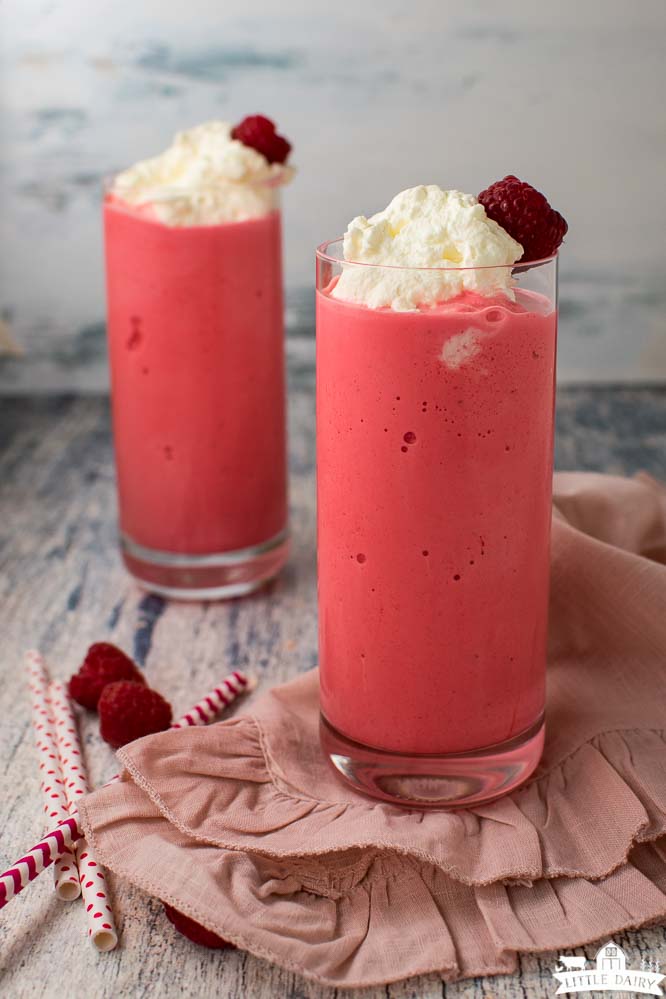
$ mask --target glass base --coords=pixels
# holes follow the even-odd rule
[[[469,807],[491,801],[507,794],[521,785],[534,771],[541,757],[544,741],[544,721],[543,714],[530,729],[503,743],[464,753],[443,755],[410,755],[374,749],[348,739],[335,729],[322,715],[320,721],[320,737],[323,750],[338,776],[356,790],[375,799],[419,810]]]
[[[289,550],[288,532],[286,529],[262,544],[234,551],[204,555],[193,555],[163,552],[141,546],[124,533],[119,537],[125,567],[141,586],[157,594],[180,600],[218,600],[244,596],[260,588],[277,574],[286,562]]]

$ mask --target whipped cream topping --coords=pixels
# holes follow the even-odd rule
[[[487,216],[484,208],[473,195],[429,185],[411,188],[399,193],[384,210],[368,218],[360,216],[352,220],[345,233],[343,247],[345,261],[363,264],[385,265],[380,267],[344,265],[337,283],[331,293],[333,297],[375,308],[387,307],[397,311],[412,311],[448,300],[467,290],[489,297],[501,294],[513,299],[511,267],[522,255],[522,247],[500,226]],[[432,268],[432,270],[403,270],[399,268]],[[465,268],[489,268],[485,270],[465,270]]]
[[[117,175],[112,187],[112,194],[127,204],[134,206],[146,206],[151,216],[170,226],[208,225],[237,221],[264,215],[277,208],[277,189],[293,177],[293,168],[280,164],[272,164],[258,151],[231,137],[232,125],[223,121],[211,121],[176,134],[171,146],[160,155],[140,162]]]

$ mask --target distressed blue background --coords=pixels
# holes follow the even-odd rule
[[[666,81],[663,56],[666,10],[663,0],[558,0],[552,3],[430,0],[367,0],[360,4],[319,5],[300,1],[189,0],[185,5],[146,0],[89,3],[84,0],[6,0],[0,8],[0,64],[2,104],[0,159],[0,342],[9,334],[24,356],[0,358],[0,389],[11,390],[72,388],[93,391],[106,385],[99,193],[102,176],[165,147],[176,130],[216,116],[234,119],[259,110],[274,117],[294,144],[299,174],[285,197],[286,266],[291,356],[308,364],[312,353],[311,290],[314,244],[343,230],[350,216],[381,209],[398,190],[424,181],[475,191],[511,171],[539,185],[571,222],[561,270],[562,327],[559,374],[562,381],[666,379],[664,262],[666,137],[661,99]]]

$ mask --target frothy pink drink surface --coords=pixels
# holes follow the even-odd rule
[[[411,313],[375,310],[342,302],[317,293],[319,610],[322,711],[329,722],[345,736],[371,747],[405,753],[452,753],[495,745],[521,733],[537,722],[543,710],[549,556],[556,314],[541,297],[518,291],[516,303],[467,293],[434,309]]]
[[[122,531],[137,544],[165,552],[200,554],[232,551],[259,544],[278,534],[286,525],[285,420],[280,218],[277,212],[246,221],[208,226],[170,227],[107,200],[105,214],[109,338],[112,375],[113,419]]]

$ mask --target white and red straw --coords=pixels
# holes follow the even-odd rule
[[[26,654],[25,662],[31,699],[32,724],[39,761],[40,785],[44,803],[43,808],[48,819],[47,828],[66,819],[70,814],[64,781],[59,761],[56,733],[48,687],[49,681],[48,667],[39,652],[31,651]],[[63,900],[70,901],[79,897],[81,893],[78,870],[74,854],[70,851],[66,851],[54,861],[54,881],[56,893]]]
[[[44,870],[52,864],[78,841],[83,834],[78,823],[78,816],[75,812],[59,823],[38,843],[8,869],[0,874],[0,910],[4,907]],[[229,706],[239,695],[253,689],[255,682],[242,673],[234,671],[171,726],[175,729],[207,724],[225,707]]]
[[[105,870],[98,863],[84,836],[76,842],[75,853],[88,926],[88,936],[95,949],[104,952],[114,949],[118,942],[118,938],[112,906],[107,887]],[[66,689],[61,683],[50,683],[49,691],[60,761],[70,814],[74,815],[77,811],[77,799],[89,792],[84,760],[81,750],[77,726]]]
[[[56,828],[45,834],[44,838],[19,859],[6,871],[0,875],[0,908],[4,907],[14,896],[18,894],[45,869],[55,862],[61,855],[72,851],[73,844],[80,838],[81,833],[75,816],[62,821]]]
[[[211,690],[206,696],[175,722],[170,726],[175,729],[207,724],[213,720],[241,694],[249,691],[255,687],[255,681],[240,672],[234,671],[225,678],[220,685]]]

